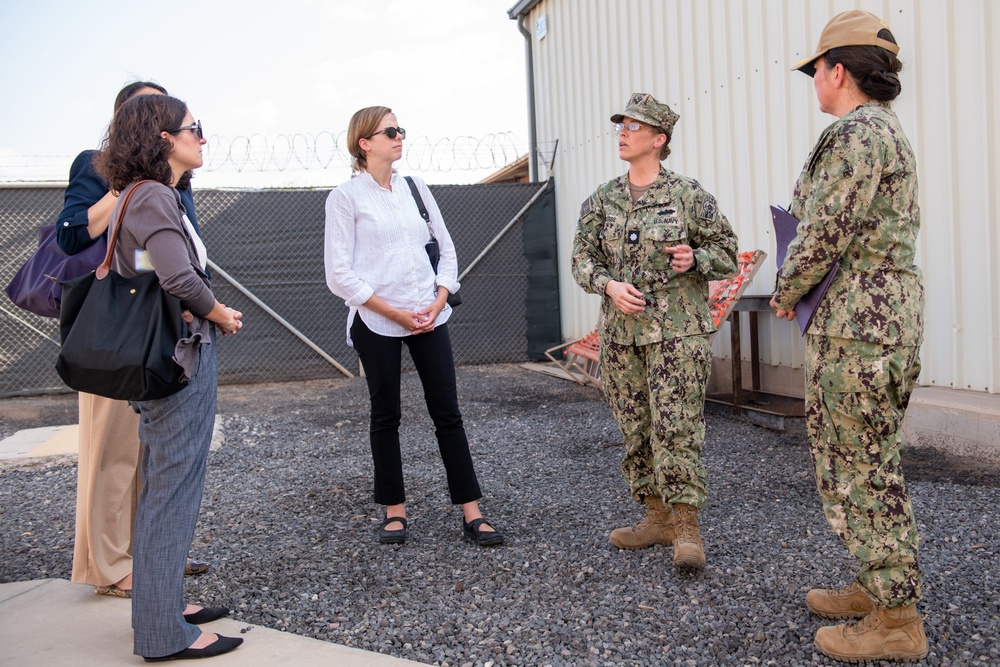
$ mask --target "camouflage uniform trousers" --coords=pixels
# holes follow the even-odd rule
[[[700,452],[705,434],[704,405],[711,364],[711,351],[708,334],[674,338],[646,345],[627,345],[601,341],[601,369],[604,394],[623,435],[626,452],[620,467],[634,499],[641,503],[646,496],[660,497],[667,503],[686,503],[702,509],[707,501],[706,471],[701,461]]]
[[[914,603],[921,598],[922,576],[917,562],[918,540],[917,528],[900,464],[902,445],[900,434],[904,413],[920,369],[918,347],[888,346],[851,339],[808,335],[806,345],[806,418],[818,488],[826,518],[849,552],[861,562],[856,581],[882,606],[889,608]]]

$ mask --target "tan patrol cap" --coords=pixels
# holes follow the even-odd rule
[[[814,76],[815,72],[814,62],[828,51],[835,48],[850,46],[879,46],[898,56],[899,45],[878,37],[878,31],[889,28],[887,24],[872,13],[860,10],[851,10],[836,15],[825,26],[819,40],[816,51],[813,55],[795,64],[791,69],[801,71],[810,76]]]

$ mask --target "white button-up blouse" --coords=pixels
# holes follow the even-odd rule
[[[405,179],[394,169],[390,182],[391,190],[381,187],[368,172],[362,172],[330,192],[325,203],[325,268],[328,288],[350,308],[347,321],[347,341],[351,346],[350,327],[356,313],[371,331],[384,336],[399,337],[411,335],[407,329],[363,306],[374,294],[393,307],[418,311],[430,305],[436,297],[437,286],[441,285],[452,293],[458,290],[456,252],[437,205],[423,179],[413,178],[430,217],[431,227],[440,247],[440,257],[437,275],[433,272],[425,247],[431,237]],[[436,320],[437,325],[444,325],[450,317],[451,307],[446,305]]]

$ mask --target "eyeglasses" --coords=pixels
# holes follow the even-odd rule
[[[204,138],[202,126],[200,120],[192,124],[187,126],[183,126],[173,130],[167,132],[171,134],[176,134],[182,131],[187,130],[194,132],[199,140],[205,139]]]
[[[399,137],[405,140],[406,134],[405,129],[398,127],[388,127],[374,133],[368,137],[368,139],[383,133],[391,140],[395,139],[398,133]]]
[[[642,123],[635,121],[631,121],[626,123],[620,122],[613,124],[613,128],[616,133],[620,133],[624,128],[631,132],[635,132],[639,130],[643,127]]]

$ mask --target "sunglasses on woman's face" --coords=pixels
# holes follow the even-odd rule
[[[398,134],[400,138],[405,139],[406,133],[405,129],[398,127],[387,127],[372,134],[368,139],[383,133],[391,140],[395,139]]]
[[[187,126],[183,126],[171,131],[167,132],[171,134],[176,134],[182,131],[187,130],[194,132],[199,140],[204,139],[202,126],[200,120],[192,124]]]

